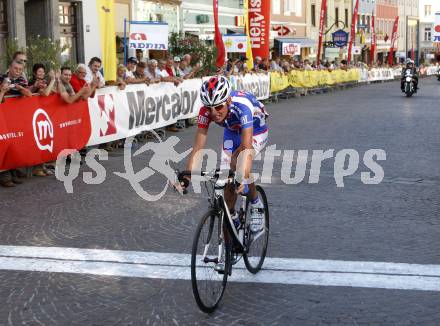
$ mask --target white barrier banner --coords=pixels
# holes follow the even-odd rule
[[[199,95],[202,79],[188,79],[177,87],[170,83],[155,84],[148,86],[144,84],[129,85],[122,91],[115,87],[108,87],[98,90],[93,98],[89,98],[88,103],[92,129],[91,136],[87,145],[89,146],[113,141],[136,135],[143,131],[151,130],[169,125],[179,120],[196,117],[202,105]]]
[[[143,49],[164,50],[168,50],[168,23],[146,22],[140,23],[130,23],[129,48],[132,49]]]
[[[368,82],[369,75],[369,71],[366,69],[362,68],[358,70],[360,71],[360,77],[358,82]]]
[[[392,69],[386,68],[374,68],[369,71],[368,80],[369,81],[376,81],[389,80],[393,80],[394,78],[394,73]]]
[[[262,100],[270,98],[270,78],[269,74],[247,74],[243,76],[231,76],[230,79],[232,86],[234,90],[246,91],[251,93],[256,96],[258,100]]]
[[[430,66],[426,68],[426,75],[428,76],[437,75],[438,71],[439,71],[439,67],[435,66]]]

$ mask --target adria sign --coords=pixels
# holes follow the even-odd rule
[[[35,112],[33,116],[33,124],[32,122],[33,128],[34,138],[36,142],[38,148],[43,151],[46,150],[52,153],[53,151],[54,129],[53,124],[47,113],[43,109],[39,108]]]
[[[249,12],[249,31],[251,43],[252,51],[254,57],[259,56],[263,58],[269,58],[269,46],[270,24],[270,0],[249,0],[249,4],[248,8]]]
[[[162,23],[145,22],[143,23],[134,23],[130,24],[130,29],[129,48],[138,49],[168,50],[168,24]]]

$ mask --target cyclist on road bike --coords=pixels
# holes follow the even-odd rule
[[[208,130],[211,120],[224,128],[223,147],[221,161],[221,170],[229,169],[236,170],[240,152],[244,154],[244,158],[239,160],[241,165],[238,170],[243,171],[242,190],[245,183],[249,186],[251,220],[250,225],[251,232],[257,232],[262,231],[264,214],[263,205],[257,194],[256,187],[250,176],[253,158],[263,149],[267,142],[268,132],[266,121],[267,114],[262,103],[257,100],[252,94],[241,91],[232,91],[229,81],[224,76],[216,76],[209,79],[202,84],[200,96],[203,104],[198,117],[198,126],[194,146],[187,163],[186,169],[191,172],[200,160],[197,153],[204,148],[207,138]],[[235,214],[234,209],[237,195],[232,186],[228,185],[225,190],[225,200],[234,218]],[[185,189],[189,184],[189,177],[182,177],[180,181]]]

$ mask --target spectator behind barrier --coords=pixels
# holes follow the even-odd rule
[[[174,69],[174,62],[172,57],[168,57],[166,60],[165,69],[169,76],[173,77],[177,77],[176,76]]]
[[[46,78],[45,67],[43,64],[36,63],[33,67],[33,76],[29,82],[30,89],[32,93],[37,93],[43,96],[48,96],[52,93],[56,91],[54,87],[55,85],[55,73],[52,71],[49,72],[49,83]]]
[[[95,78],[97,79],[98,83],[96,88],[101,88],[105,86],[105,80],[100,71],[102,63],[101,59],[97,57],[92,57],[87,68],[87,73],[85,78],[86,82],[90,84],[93,80]]]
[[[173,58],[173,66],[172,68],[174,75],[175,76],[180,78],[183,79],[184,75],[180,69],[180,65],[181,61],[180,57],[177,56]]]
[[[260,56],[256,56],[254,60],[254,69],[256,72],[259,68],[260,63],[261,65],[262,59]]]
[[[192,57],[190,54],[185,54],[182,59],[183,60],[181,61],[185,63],[185,67],[183,71],[183,72],[185,75],[189,75],[192,71],[191,63]]]
[[[81,98],[85,100],[89,97],[93,97],[98,83],[96,76],[89,85],[85,79],[87,74],[87,66],[84,64],[79,64],[77,67],[76,71],[72,75],[72,77],[70,81],[70,85],[71,85],[75,93],[76,93],[80,92],[82,88],[86,86],[90,86],[90,89],[88,93],[84,93]]]
[[[157,60],[153,59],[151,60],[149,60],[147,69],[145,71],[145,76],[149,77],[150,83],[158,83],[161,81],[161,77],[160,72],[158,68],[158,64]]]
[[[0,103],[3,103],[4,99],[4,98],[6,94],[9,90],[9,85],[4,79],[0,85]]]
[[[70,82],[72,77],[71,67],[62,67],[60,72],[56,72],[56,76],[58,88],[58,92],[63,100],[67,103],[71,104],[77,101],[90,92],[90,86],[86,83],[76,94]]]
[[[270,65],[270,70],[279,72],[283,72],[283,69],[280,64],[281,64],[281,59],[278,57],[271,61],[273,62]]]
[[[149,80],[145,76],[144,71],[146,66],[145,62],[138,62],[138,61],[135,57],[131,57],[127,60],[127,64],[124,78],[124,82],[127,84],[140,84],[144,83],[149,84]],[[137,67],[140,63],[142,67]]]
[[[18,51],[13,54],[11,62],[14,61],[15,61],[22,64],[23,66],[23,71],[22,75],[24,79],[28,80],[26,73],[26,69],[27,57],[26,53],[21,51]],[[8,71],[7,69],[6,74],[8,74],[9,70]]]
[[[126,68],[124,65],[120,64],[117,68],[117,75],[116,84],[119,88],[120,90],[124,90],[126,86],[125,77],[126,79]]]
[[[199,67],[197,67],[193,69],[188,69],[188,67],[187,60],[182,60],[180,63],[179,67],[180,71],[180,74],[183,79],[189,79],[194,78],[196,72],[198,71]]]
[[[150,83],[150,79],[145,75],[145,70],[147,66],[145,62],[140,62],[136,65],[136,69],[134,73],[133,74],[135,79],[134,80],[132,83],[144,83],[148,84]]]
[[[128,57],[126,68],[125,80],[128,81],[131,79],[135,79],[134,74],[133,74],[136,68],[137,63],[138,65],[138,60],[134,57],[130,57],[129,59]]]
[[[172,76],[169,75],[167,69],[166,70],[167,62],[168,61],[161,59],[158,64],[158,68],[161,78],[161,82],[170,82],[174,83],[175,86],[178,86],[181,82],[181,80]]]
[[[136,53],[135,53],[137,61],[140,62],[142,61],[143,57],[143,50],[141,49],[136,49]]]
[[[12,62],[9,66],[8,73],[0,76],[0,83],[7,82],[9,89],[6,95],[15,95],[32,96],[32,92],[28,88],[28,82],[23,75],[24,65],[16,61],[12,61]]]
[[[199,61],[193,68],[192,65],[192,56],[189,54],[185,54],[182,59],[182,62],[184,62],[185,69],[181,71],[183,71],[185,77],[183,78],[187,79],[194,78],[196,74],[201,68]]]

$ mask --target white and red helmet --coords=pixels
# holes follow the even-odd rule
[[[229,98],[231,91],[231,87],[230,83],[226,77],[222,76],[215,76],[202,83],[201,91],[200,95],[202,103],[207,107],[214,107],[223,104]]]

